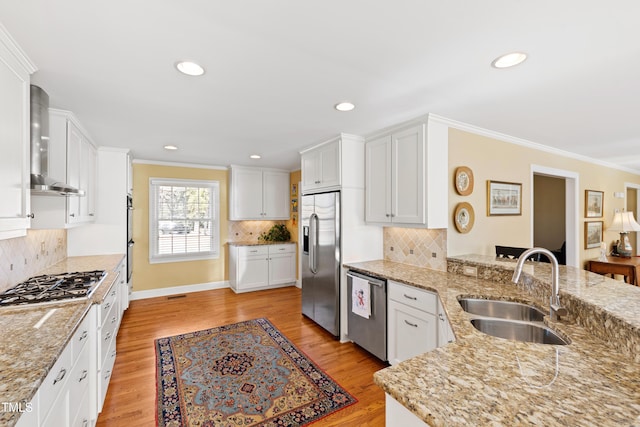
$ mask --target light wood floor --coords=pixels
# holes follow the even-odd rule
[[[154,426],[156,418],[155,359],[154,339],[228,324],[260,317],[268,318],[281,332],[344,388],[358,399],[358,403],[316,422],[313,426],[384,426],[384,393],[372,380],[373,373],[387,366],[352,343],[341,344],[321,328],[301,314],[301,290],[293,287],[238,294],[228,289],[224,289],[186,294],[180,298],[165,297],[133,301],[125,313],[117,339],[117,354],[114,371],[109,387],[103,410],[98,419],[97,427],[126,426]]]

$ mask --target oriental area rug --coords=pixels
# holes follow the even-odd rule
[[[200,331],[164,338],[156,339],[157,425],[162,427],[267,426],[305,426],[358,401],[336,383],[297,348],[266,319],[261,318]]]

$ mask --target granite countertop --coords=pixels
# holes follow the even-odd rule
[[[264,245],[287,244],[294,244],[297,242],[289,241],[265,241],[262,240],[258,241],[239,241],[227,242],[228,245],[233,246],[258,246]]]
[[[22,403],[22,407],[31,400],[93,303],[100,303],[111,288],[117,276],[115,271],[125,255],[70,257],[38,273],[38,274],[54,274],[66,272],[101,270],[107,270],[107,276],[92,295],[91,299],[79,299],[63,302],[6,307],[0,309],[0,402]],[[13,426],[21,414],[13,412],[4,412],[0,406],[0,425]],[[38,329],[34,326],[52,309],[56,310]]]
[[[639,321],[640,288],[571,267],[560,267],[561,302],[569,309],[570,316],[558,322],[545,321],[550,327],[571,340],[571,345],[561,346],[526,343],[496,338],[479,332],[471,325],[469,316],[458,304],[458,296],[490,297],[531,303],[548,311],[550,264],[527,263],[519,286],[509,283],[516,262],[496,260],[492,257],[465,256],[448,259],[448,272],[442,272],[386,261],[376,261],[347,264],[349,268],[384,278],[390,279],[438,293],[454,332],[456,341],[378,372],[373,377],[377,385],[421,419],[431,426],[485,425],[595,426],[614,425],[640,426],[640,336]],[[460,274],[464,266],[476,266],[478,278]]]

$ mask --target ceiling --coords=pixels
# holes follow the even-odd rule
[[[73,0],[1,0],[0,21],[39,69],[31,79],[49,93],[51,106],[74,111],[97,145],[131,148],[134,158],[222,166],[233,164],[299,169],[299,150],[344,132],[362,135],[428,113],[610,163],[640,172],[640,2],[632,0],[609,3],[600,1],[426,0],[326,0],[313,2],[296,0],[121,0],[99,1]],[[525,51],[530,57],[522,64],[509,69],[494,69],[490,64],[499,55],[514,51]],[[207,69],[202,77],[183,76],[174,67],[177,60],[195,60]],[[345,99],[357,104],[349,113],[335,111],[334,105]],[[175,153],[162,149],[166,143],[180,147]],[[260,160],[248,159],[254,152],[263,156]]]

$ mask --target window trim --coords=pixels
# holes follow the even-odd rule
[[[216,180],[203,180],[181,179],[149,177],[149,263],[154,264],[205,260],[220,259],[220,183]],[[212,234],[211,251],[199,253],[174,254],[158,255],[158,196],[157,192],[158,186],[170,186],[201,187],[209,188],[212,193],[210,198],[212,217]]]

